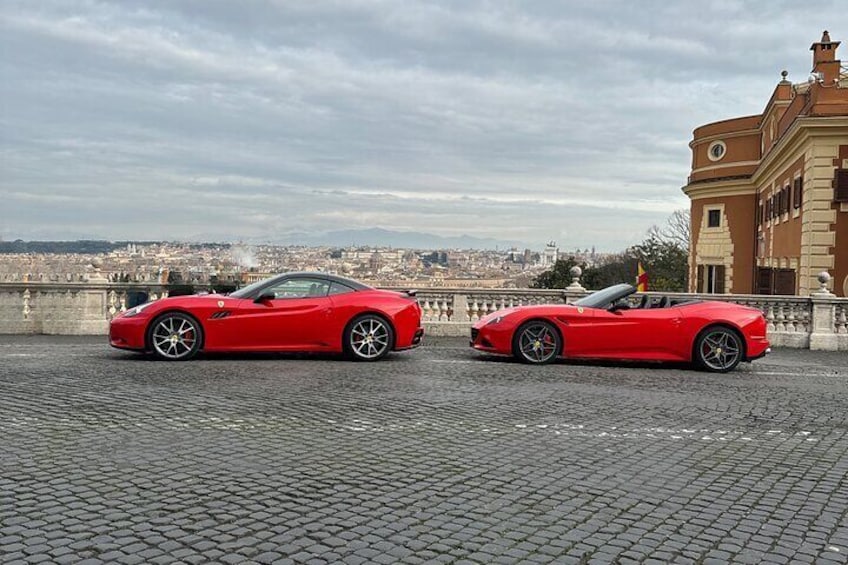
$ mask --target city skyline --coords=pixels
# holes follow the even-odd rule
[[[815,10],[792,2],[687,4],[603,2],[580,6],[543,2],[521,7],[505,3],[313,2],[306,4],[202,2],[8,2],[0,6],[0,231],[3,239],[217,240],[282,241],[289,234],[378,228],[536,244],[553,239],[564,245],[616,252],[642,240],[646,231],[689,203],[681,191],[690,167],[689,141],[696,125],[759,111],[785,68],[793,82],[804,82],[810,70],[806,47],[826,29],[843,38],[848,31],[848,15],[837,1],[819,3]]]

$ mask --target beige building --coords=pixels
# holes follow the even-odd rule
[[[809,79],[795,85],[787,80],[785,71],[761,114],[720,121],[696,128],[691,144],[692,164],[688,182],[682,189],[691,198],[690,292],[805,295],[819,287],[815,276],[826,269],[833,277],[833,293],[848,297],[848,71],[835,56],[840,43],[824,32],[820,41],[812,44],[813,66]]]

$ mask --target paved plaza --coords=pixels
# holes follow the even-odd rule
[[[669,563],[847,563],[848,551],[848,354],[782,350],[726,376],[701,373],[679,366],[563,363],[532,368],[475,353],[463,339],[429,339],[425,347],[365,365],[328,357],[263,355],[205,357],[190,363],[164,363],[108,348],[104,338],[0,336],[0,563],[202,563]]]

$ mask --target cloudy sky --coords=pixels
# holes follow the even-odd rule
[[[689,171],[691,131],[701,123],[761,112],[784,68],[794,82],[805,80],[811,68],[810,44],[826,29],[848,49],[848,12],[843,1],[590,1],[244,0],[59,1],[3,0],[0,4],[0,237],[9,238],[208,239],[274,240],[279,234],[377,227],[452,235],[464,234],[536,243],[554,239],[564,248],[595,246],[614,251],[641,240],[646,230],[689,202],[680,190]]]

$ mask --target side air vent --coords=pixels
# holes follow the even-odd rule
[[[222,319],[227,317],[231,314],[230,313],[229,311],[218,311],[220,312],[216,312],[210,316],[210,319]]]

